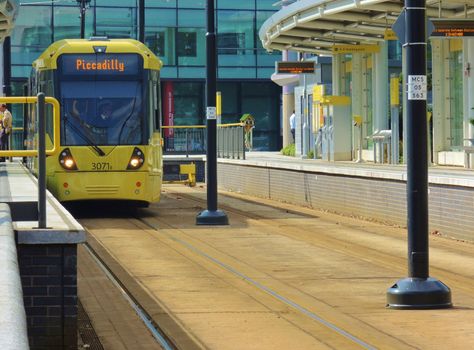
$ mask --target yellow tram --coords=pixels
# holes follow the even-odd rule
[[[59,100],[61,109],[60,136],[60,156],[47,157],[47,188],[62,202],[85,200],[125,200],[144,206],[159,200],[162,181],[162,141],[160,131],[160,106],[159,75],[162,63],[144,44],[132,39],[91,38],[90,40],[79,39],[63,40],[54,43],[35,60],[29,83],[30,96],[42,92]],[[31,109],[25,126],[27,130],[26,144],[35,147],[35,111]],[[47,148],[53,138],[52,111],[47,108],[46,112]],[[35,171],[36,159],[30,159],[28,164]]]

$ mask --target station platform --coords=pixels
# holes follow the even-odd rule
[[[203,185],[191,188],[180,185],[165,185],[161,202],[133,215],[94,215],[78,219],[88,232],[88,244],[135,299],[179,349],[446,349],[474,349],[474,335],[470,326],[474,321],[474,244],[430,234],[430,275],[439,279],[452,289],[454,308],[441,310],[393,310],[385,308],[387,289],[407,273],[407,253],[406,230],[400,227],[232,192],[220,191],[218,207],[227,213],[231,225],[211,227],[195,225],[196,215],[206,207],[206,193]],[[124,308],[113,307],[115,295],[88,272],[88,253],[79,247],[79,296],[105,349],[145,349],[145,336],[134,338],[135,331],[125,325],[131,323],[118,315]],[[108,300],[102,307],[100,300]]]
[[[218,159],[218,185],[221,189],[333,212],[376,220],[406,227],[406,184],[407,174],[405,165],[392,165],[368,162],[360,163],[341,161],[333,162],[284,156],[277,152],[246,152],[246,160],[230,159]],[[474,210],[474,170],[459,167],[433,166],[428,169],[429,186],[428,191],[430,231],[454,238],[474,242],[474,218],[472,214]]]
[[[74,218],[50,193],[46,191],[46,226],[38,227],[38,188],[36,179],[19,161],[0,163],[0,202],[9,212],[8,218],[1,221],[2,228],[8,227],[8,233],[4,228],[2,239],[8,236],[10,244],[1,246],[3,250],[11,253],[7,261],[3,260],[5,255],[1,254],[0,263],[3,269],[0,290],[0,305],[13,305],[13,295],[21,301],[22,312],[26,319],[22,322],[15,321],[14,315],[8,314],[8,307],[0,307],[0,316],[3,333],[11,328],[23,323],[27,329],[28,338],[25,342],[29,349],[43,350],[66,349],[77,349],[78,344],[77,327],[77,246],[85,241],[85,230]],[[11,290],[12,280],[20,280],[18,288]],[[16,349],[25,349],[18,344],[23,344],[18,338]],[[2,348],[10,348],[2,344]]]
[[[47,191],[46,210],[47,223],[46,228],[38,228],[37,216],[38,214],[38,192],[37,179],[18,161],[12,162],[0,163],[0,203],[5,203],[10,206],[12,213],[13,227],[16,233],[19,244],[53,243],[74,244],[85,242],[85,233],[82,227],[66,209]]]

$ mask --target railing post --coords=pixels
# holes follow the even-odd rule
[[[23,127],[22,136],[23,134],[22,143],[22,149],[26,151],[26,146],[25,141],[27,140],[28,124],[27,122],[28,118],[28,105],[23,105]],[[23,92],[24,96],[28,96],[28,86],[25,84],[23,87]],[[24,156],[22,160],[25,165],[28,158]]]
[[[236,158],[235,151],[235,136],[234,127],[230,127],[231,139],[231,145],[232,159],[234,159]]]
[[[39,139],[38,148],[38,228],[46,228],[46,137],[45,108],[45,94],[40,92],[37,96],[38,100],[37,101],[38,134],[38,141]]]
[[[225,128],[225,147],[226,151],[225,154],[226,158],[230,158],[230,139],[229,128]]]
[[[216,130],[217,134],[217,143],[216,148],[217,146],[217,157],[220,158],[221,156],[221,147],[222,143],[221,136],[221,129],[218,125]]]
[[[188,128],[185,129],[185,134],[186,150],[186,157],[189,157],[189,147],[188,142],[189,144],[189,139]]]
[[[243,126],[241,126],[240,129],[240,135],[241,135],[240,139],[241,143],[240,144],[242,147],[242,159],[246,160],[245,159],[245,130]]]

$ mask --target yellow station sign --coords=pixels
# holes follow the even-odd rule
[[[332,52],[335,54],[341,54],[360,53],[376,53],[380,52],[380,47],[377,45],[333,45],[332,48]]]
[[[384,33],[384,40],[398,40],[398,38],[395,32],[391,29],[387,28]]]

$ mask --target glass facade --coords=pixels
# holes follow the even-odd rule
[[[254,141],[258,150],[277,150],[280,146],[280,89],[269,79],[274,70],[275,61],[282,60],[279,52],[267,53],[262,47],[257,35],[262,23],[280,8],[272,6],[275,0],[216,0],[216,20],[218,67],[218,89],[222,89],[224,120],[237,120],[245,113],[251,113],[256,119]],[[175,125],[203,124],[205,120],[206,23],[205,0],[145,0],[145,44],[165,63],[160,78],[167,83],[167,93],[171,94],[174,105],[167,111],[173,115]],[[42,0],[30,0],[20,8],[12,38],[12,78],[19,87],[30,74],[31,64],[52,42],[67,38],[78,38],[80,34],[79,8],[75,1],[46,2]],[[85,36],[106,36],[110,38],[137,38],[139,21],[138,17],[137,0],[91,0],[86,16]]]

